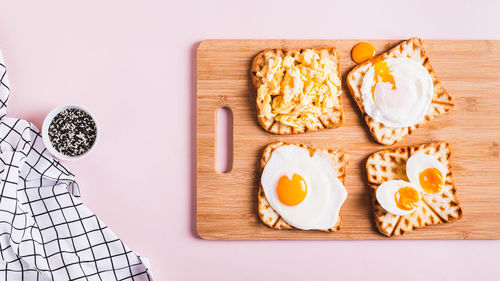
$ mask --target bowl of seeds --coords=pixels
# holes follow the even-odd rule
[[[42,130],[42,138],[45,145],[49,152],[54,156],[62,160],[77,160],[86,156],[92,151],[96,144],[98,139],[98,128],[96,120],[94,116],[90,111],[79,105],[64,105],[56,108],[47,115],[43,123]]]

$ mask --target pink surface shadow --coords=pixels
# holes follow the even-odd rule
[[[191,217],[190,232],[194,238],[200,238],[197,231],[196,220],[197,208],[196,210],[197,195],[196,191],[197,185],[197,169],[196,128],[196,109],[197,87],[197,49],[201,42],[195,42],[191,47],[190,54],[191,52],[190,63],[190,94],[190,117],[192,121],[190,131],[190,162],[190,167],[191,171],[190,175],[191,185],[191,198],[189,210]]]

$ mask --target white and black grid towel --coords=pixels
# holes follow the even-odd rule
[[[7,102],[9,98],[9,87],[4,60],[0,51],[0,230],[0,280],[14,281],[19,280],[36,281],[55,280],[153,280],[147,261],[133,252],[79,200],[79,190],[72,173],[52,157],[45,148],[38,130],[29,121],[6,117]]]

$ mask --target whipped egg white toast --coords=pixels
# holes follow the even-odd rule
[[[432,67],[423,47],[421,38],[412,38],[401,43],[392,49],[372,59],[358,65],[347,75],[347,84],[351,94],[357,105],[368,127],[371,134],[377,142],[386,145],[391,145],[398,142],[424,124],[429,121],[450,110],[454,105],[453,99],[443,87]]]
[[[446,223],[461,219],[463,215],[452,176],[452,169],[450,159],[452,153],[448,142],[432,142],[426,144],[414,146],[394,148],[380,151],[369,156],[366,163],[366,171],[375,223],[381,234],[388,236],[399,236],[425,226]]]
[[[303,145],[283,142],[270,143],[264,150],[261,159],[261,177],[258,195],[258,211],[261,221],[270,228],[277,229],[290,229],[317,230],[335,232],[340,230],[342,222],[340,213],[343,204],[347,197],[347,192],[344,186],[344,181],[346,173],[346,167],[349,161],[347,153],[340,149],[318,149]]]
[[[256,92],[256,105],[259,124],[267,131],[276,134],[297,134],[329,128],[335,128],[341,126],[343,122],[343,113],[341,91],[341,82],[339,66],[339,55],[335,47],[327,48],[305,49],[269,49],[258,54],[253,61],[251,71],[252,82]]]

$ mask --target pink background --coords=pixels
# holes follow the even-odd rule
[[[102,129],[100,142],[90,157],[75,163],[66,163],[77,176],[81,188],[83,201],[133,249],[150,259],[157,280],[305,280],[376,280],[500,280],[500,241],[320,241],[218,242],[200,240],[196,237],[194,225],[195,188],[194,183],[194,138],[195,54],[197,43],[207,38],[259,38],[324,39],[360,38],[371,39],[402,39],[417,35],[425,39],[500,39],[500,2],[496,1],[391,1],[282,1],[246,1],[242,3],[233,0],[208,2],[168,1],[62,1],[0,1],[0,48],[4,52],[12,88],[8,115],[29,120],[40,126],[44,116],[53,108],[63,103],[78,103],[87,107],[95,113]]]

